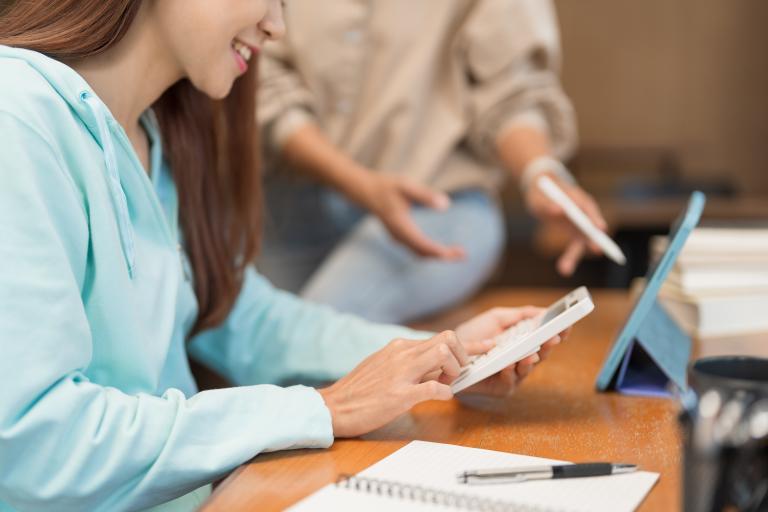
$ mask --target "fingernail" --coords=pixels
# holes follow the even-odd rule
[[[484,346],[491,347],[495,345],[495,340],[493,339],[487,339],[482,342]]]

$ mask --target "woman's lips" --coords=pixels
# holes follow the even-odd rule
[[[258,48],[249,45],[237,39],[234,39],[231,45],[238,68],[242,74],[248,70],[248,64],[253,55],[257,54],[259,50]]]
[[[245,73],[248,68],[248,63],[238,51],[231,49],[238,68],[241,73]]]

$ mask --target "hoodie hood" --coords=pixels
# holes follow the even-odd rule
[[[121,246],[130,277],[134,277],[135,265],[134,233],[131,225],[126,194],[121,183],[117,157],[115,151],[116,139],[121,138],[127,139],[124,130],[115,119],[104,102],[99,98],[88,83],[74,70],[61,62],[34,51],[0,45],[0,58],[19,59],[36,71],[68,105],[75,116],[79,118],[102,150],[104,162],[104,170],[120,235]]]
[[[41,53],[29,50],[0,45],[0,58],[11,58],[20,60],[24,62],[40,74],[45,79],[61,98],[67,102],[74,112],[88,128],[100,142],[101,136],[99,132],[96,114],[88,103],[82,97],[84,93],[96,96],[89,84],[76,72],[70,67]]]

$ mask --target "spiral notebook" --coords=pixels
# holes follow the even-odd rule
[[[637,508],[658,479],[659,474],[642,471],[614,476],[532,481],[526,483],[473,486],[457,483],[456,475],[466,470],[499,467],[516,467],[564,463],[560,461],[494,451],[421,441],[414,441],[355,476],[329,485],[295,505],[290,510],[297,512],[325,510],[343,511],[444,511],[451,510],[533,512],[630,512]]]

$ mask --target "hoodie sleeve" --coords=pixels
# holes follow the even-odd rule
[[[191,342],[190,353],[198,360],[239,385],[262,384],[285,384],[299,382],[324,382],[336,380],[350,371],[366,357],[396,338],[425,339],[432,333],[411,330],[405,327],[372,323],[352,315],[339,313],[326,306],[305,301],[289,293],[276,289],[253,268],[248,268],[243,287],[234,309],[222,326],[199,335]]]
[[[28,124],[0,110],[0,132],[3,138],[0,158],[0,360],[0,510],[9,506],[26,511],[137,510],[164,503],[199,488],[261,452],[301,447],[328,447],[333,441],[330,415],[317,391],[301,386],[286,388],[264,385],[209,391],[186,398],[179,390],[169,389],[162,397],[99,385],[88,378],[87,369],[97,344],[87,318],[81,294],[89,293],[83,274],[88,256],[88,219],[82,198],[56,151]]]

